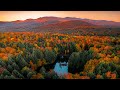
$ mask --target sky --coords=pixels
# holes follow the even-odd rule
[[[23,20],[31,18],[34,19],[41,17],[48,16],[63,17],[71,17],[84,18],[96,20],[104,20],[113,21],[120,22],[120,11],[0,11],[0,21],[8,21]]]

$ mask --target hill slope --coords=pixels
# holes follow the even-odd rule
[[[40,17],[42,18],[32,19],[20,20],[9,22],[2,22],[1,20],[0,25],[0,31],[5,32],[11,32],[15,31],[17,32],[24,31],[29,32],[27,31],[43,32],[52,32],[69,33],[78,32],[87,33],[85,32],[90,33],[92,32],[97,33],[95,32],[99,33],[101,32],[101,33],[105,32],[109,33],[108,32],[112,33],[114,32],[119,33],[120,31],[120,22],[116,22],[103,20],[94,20],[78,18],[70,17],[63,18],[57,17]]]

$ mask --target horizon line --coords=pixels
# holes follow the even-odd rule
[[[107,20],[103,19],[95,19],[83,18],[77,17],[73,17],[67,16],[69,17],[63,17],[51,16],[45,16],[41,17],[33,18],[19,19],[10,21],[4,20],[6,21],[0,21],[1,22],[11,22],[20,21],[24,21],[30,19],[34,19],[32,20],[37,19],[46,17],[50,17],[63,18],[72,18],[85,19],[91,20],[102,21],[115,22],[116,22],[120,23],[120,21]]]

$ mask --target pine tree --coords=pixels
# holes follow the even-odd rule
[[[18,67],[22,68],[28,65],[28,64],[24,59],[20,53],[16,58],[16,63],[20,66]]]
[[[36,74],[36,73],[32,71],[33,72],[29,72],[27,75],[27,78],[29,79],[33,78],[31,77]]]
[[[16,78],[20,79],[20,78],[24,79],[24,76],[20,74],[17,70],[13,70],[12,74],[16,76]]]
[[[12,74],[6,69],[5,69],[2,74],[5,76],[6,75],[10,76]]]
[[[6,63],[1,59],[0,60],[0,64],[2,67],[6,67]]]
[[[12,72],[13,70],[12,66],[10,65],[8,65],[7,68],[8,71]]]
[[[22,75],[27,78],[27,74],[31,71],[26,65],[21,71]]]
[[[12,68],[19,71],[20,69],[18,65],[14,62],[12,65]]]
[[[46,49],[44,53],[45,59],[48,63],[53,63],[51,62],[55,61],[56,56],[54,52],[52,51],[50,51]]]
[[[85,66],[86,62],[93,58],[93,56],[91,52],[87,51],[83,51],[79,52],[73,52],[69,58],[68,62],[69,70],[72,72],[79,72],[83,70],[84,68],[84,64]]]

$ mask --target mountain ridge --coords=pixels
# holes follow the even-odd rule
[[[109,28],[120,28],[120,22],[109,21],[103,20],[95,20],[87,19],[72,17],[64,17],[66,18],[58,17],[39,17],[41,18],[34,19],[28,18],[30,19],[22,20],[18,20],[10,22],[0,22],[0,31],[35,31],[40,32],[45,31],[49,31],[53,32],[51,31],[67,30],[74,30],[85,29],[89,29],[96,28],[94,29]]]
[[[98,20],[85,18],[72,17],[60,17],[50,16],[46,16],[44,17],[40,17],[35,19],[29,18],[24,20],[20,20],[8,21],[0,21],[0,23],[3,22],[11,22],[24,21],[22,22],[29,20],[34,20],[46,18],[51,18],[52,19],[54,18],[59,19],[57,18],[62,19],[71,19],[69,20],[73,19],[86,20],[101,21],[105,21],[109,22],[120,23],[120,22],[109,20]]]

